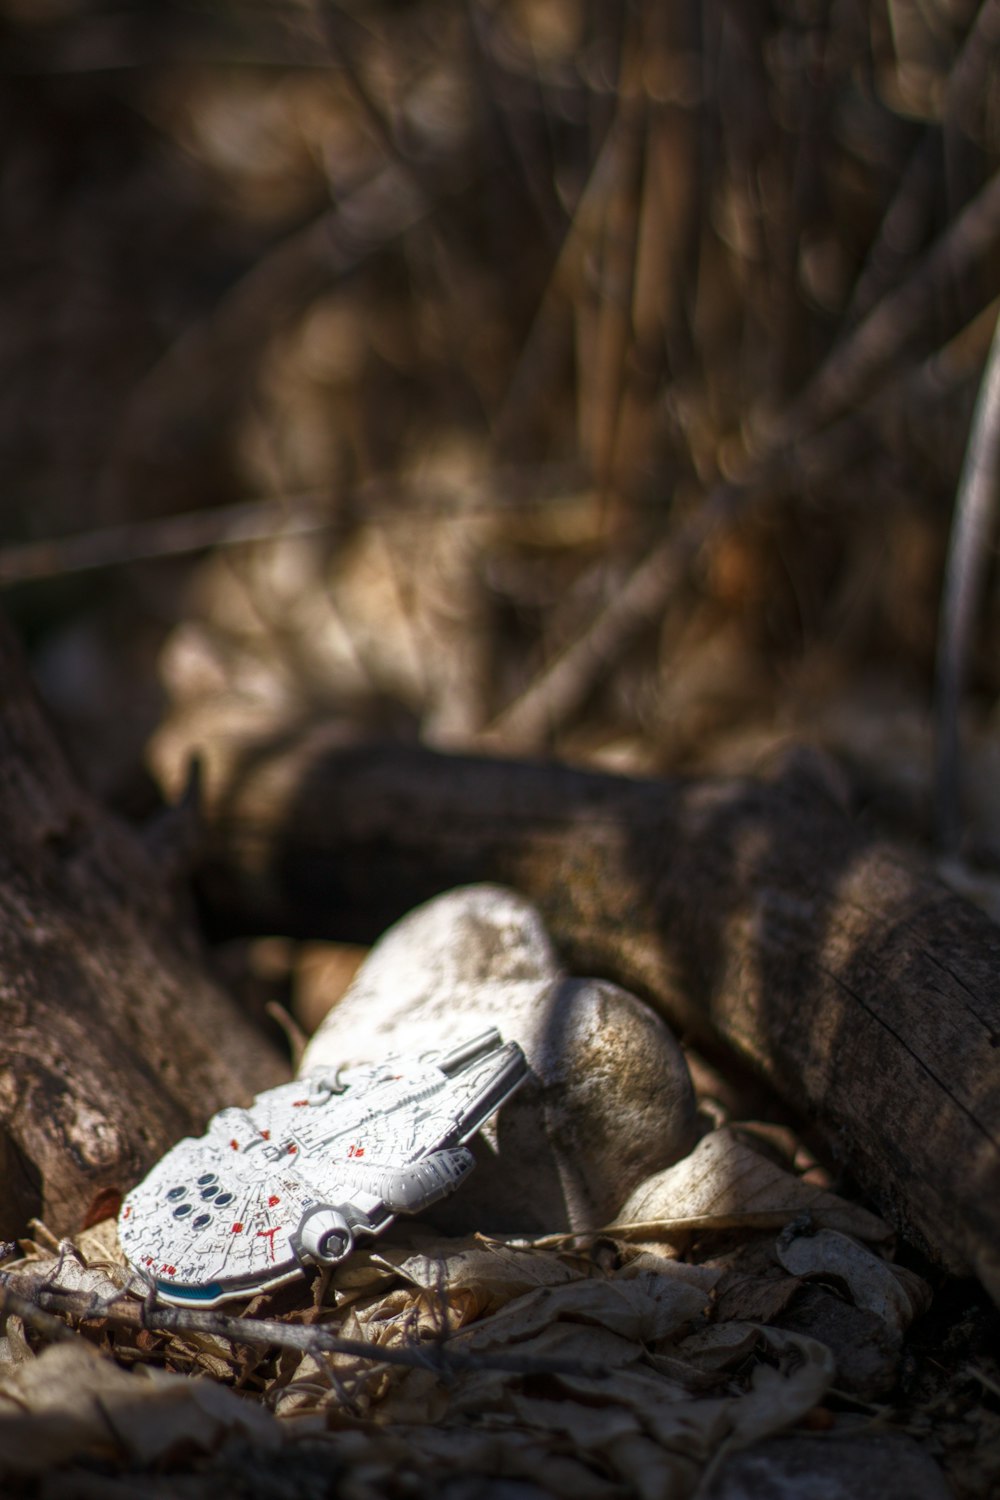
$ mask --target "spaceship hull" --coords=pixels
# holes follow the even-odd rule
[[[249,1110],[229,1108],[214,1116],[203,1138],[181,1140],[122,1203],[118,1232],[128,1259],[165,1302],[204,1308],[278,1286],[302,1274],[310,1263],[335,1263],[349,1253],[357,1237],[381,1234],[398,1212],[417,1213],[458,1186],[474,1164],[466,1143],[523,1081],[528,1069],[520,1048],[491,1032],[461,1045],[440,1059],[389,1057],[381,1064],[289,1083],[258,1096]]]

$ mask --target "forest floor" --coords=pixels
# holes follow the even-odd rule
[[[196,7],[5,2],[0,150],[0,441],[5,477],[0,587],[47,707],[84,783],[118,816],[148,827],[177,792],[178,746],[346,720],[378,736],[645,775],[757,774],[792,744],[816,745],[842,767],[855,811],[1000,921],[1000,757],[994,516],[1000,413],[994,332],[1000,299],[1000,26],[993,0],[629,4],[549,0]],[[49,1412],[52,1445],[94,1441],[95,1411],[134,1399],[114,1385],[126,1364],[197,1374],[252,1398],[236,1408],[150,1384],[149,1413],[83,1463],[24,1471],[26,1493],[100,1496],[208,1493],[241,1444],[255,1455],[239,1471],[246,1495],[328,1494],[331,1433],[339,1494],[480,1494],[687,1495],[724,1485],[716,1454],[761,1369],[773,1372],[760,1440],[785,1401],[785,1433],[866,1439],[910,1439],[965,1500],[1000,1487],[998,1313],[975,1283],[947,1281],[900,1244],[892,1262],[915,1301],[888,1343],[879,1316],[835,1328],[833,1303],[860,1315],[839,1272],[818,1273],[808,1318],[770,1265],[771,1303],[731,1310],[745,1342],[695,1346],[690,1299],[730,1257],[772,1255],[774,1238],[746,1223],[688,1244],[501,1245],[388,1242],[346,1283],[323,1287],[355,1334],[447,1351],[491,1317],[500,1348],[539,1336],[520,1302],[536,1286],[565,1287],[574,1358],[614,1365],[610,1340],[631,1337],[619,1303],[638,1297],[659,1331],[613,1410],[589,1389],[569,1399],[564,1374],[477,1369],[469,1407],[495,1415],[482,1432],[463,1407],[456,1373],[236,1345],[221,1334],[133,1326],[107,1292],[125,1272],[105,1223],[76,1237],[84,1263],[26,1226],[24,1286],[46,1286],[87,1346],[66,1343],[10,1305],[1,1352],[26,1413],[36,1398],[18,1385],[42,1348],[66,1410]],[[221,938],[207,918],[213,968],[291,1054],[352,977],[364,950],[271,934]],[[768,1160],[838,1199],[837,1233],[868,1206],[774,1099]],[[705,1122],[747,1145],[762,1098],[691,1057]],[[823,1382],[820,1324],[836,1347],[883,1351],[852,1388]],[[323,1303],[284,1288],[252,1311],[309,1328]],[[685,1437],[666,1427],[654,1381],[684,1390]],[[655,1274],[679,1286],[676,1321],[657,1302]],[[98,1406],[70,1411],[69,1393],[93,1381]],[[498,1430],[521,1433],[499,1469]],[[541,1439],[525,1411],[534,1402],[549,1413]],[[586,1308],[601,1286],[600,1338]]]

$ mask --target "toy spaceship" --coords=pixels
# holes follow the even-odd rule
[[[399,1213],[415,1214],[454,1190],[475,1166],[466,1143],[524,1081],[528,1065],[517,1043],[504,1043],[493,1029],[446,1053],[413,1058],[391,1055],[378,1065],[336,1070],[324,1069],[258,1095],[249,1109],[227,1108],[212,1118],[204,1137],[179,1141],[125,1199],[119,1217],[119,1235],[125,1254],[165,1302],[204,1308],[278,1286],[302,1274],[310,1264],[334,1265],[351,1253],[357,1235],[379,1235]]]

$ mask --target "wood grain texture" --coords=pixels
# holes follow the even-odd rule
[[[203,957],[164,888],[162,876],[138,840],[82,791],[59,749],[24,672],[18,648],[5,627],[0,627],[0,828],[0,1172],[0,1236],[23,1234],[30,1214],[40,1214],[56,1234],[72,1232],[101,1190],[128,1188],[175,1139],[196,1129],[222,1104],[245,1101],[253,1091],[279,1081],[287,1072],[279,1056],[206,975]]]
[[[812,765],[790,764],[771,780],[681,781],[636,780],[548,765],[443,755],[415,747],[357,744],[330,728],[272,743],[214,742],[208,763],[209,898],[219,918],[261,930],[368,941],[413,904],[457,884],[484,879],[506,882],[538,903],[571,969],[605,975],[635,989],[687,1035],[719,1037],[763,1074],[794,1108],[819,1124],[833,1150],[905,1234],[953,1272],[977,1274],[997,1297],[1000,1286],[1000,928],[941,884],[913,854],[867,836],[847,814],[830,779]]]

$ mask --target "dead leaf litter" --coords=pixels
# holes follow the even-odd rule
[[[879,1357],[897,1368],[907,1327],[930,1301],[925,1282],[886,1258],[892,1242],[885,1226],[868,1210],[801,1180],[726,1126],[707,1134],[689,1157],[645,1184],[604,1232],[514,1240],[476,1235],[450,1239],[420,1223],[400,1224],[328,1276],[319,1303],[301,1283],[259,1298],[238,1317],[155,1306],[127,1267],[109,1219],[56,1246],[41,1227],[0,1274],[5,1319],[0,1352],[0,1475],[11,1480],[105,1469],[117,1474],[211,1474],[233,1444],[251,1445],[262,1458],[258,1493],[271,1494],[267,1454],[280,1451],[286,1474],[308,1470],[319,1448],[356,1495],[409,1493],[401,1475],[420,1483],[447,1478],[449,1494],[504,1494],[503,1481],[566,1497],[692,1497],[719,1483],[729,1457],[780,1434],[828,1425],[837,1430],[873,1420],[862,1396],[851,1399],[851,1363],[794,1315],[804,1290],[832,1299],[879,1331]]]

